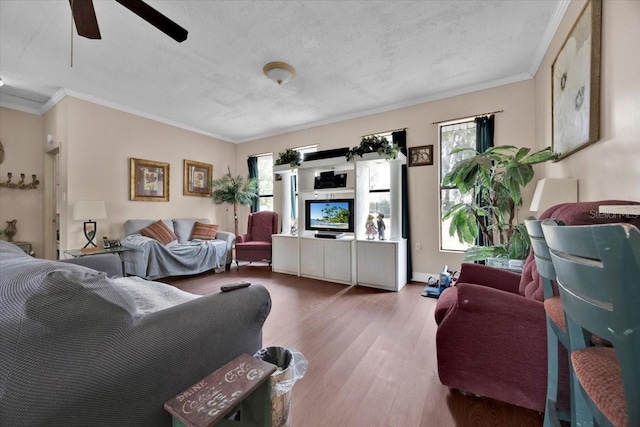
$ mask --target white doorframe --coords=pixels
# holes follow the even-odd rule
[[[59,222],[57,217],[58,207],[58,196],[57,192],[59,180],[59,169],[60,147],[57,147],[49,151],[45,152],[44,159],[44,234],[44,259],[55,260],[59,258],[59,243],[58,232]]]

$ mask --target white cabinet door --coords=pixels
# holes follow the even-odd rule
[[[352,247],[353,241],[331,240],[326,240],[324,243],[324,278],[331,280],[335,280],[343,282],[352,282],[352,267],[353,263],[352,252]]]
[[[300,265],[301,275],[320,278],[324,278],[324,241],[321,239],[312,239],[302,238],[300,241]]]
[[[298,275],[298,258],[299,254],[298,247],[298,240],[297,236],[283,235],[273,235],[272,238],[273,251],[272,270],[275,272],[286,273]]]
[[[361,285],[396,291],[400,290],[406,283],[406,240],[395,241],[373,242],[357,241],[357,283]]]

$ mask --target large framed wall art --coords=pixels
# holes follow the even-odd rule
[[[559,52],[552,66],[552,150],[559,155],[558,161],[595,142],[599,139],[600,119],[600,77],[602,0],[589,0],[582,11]]]

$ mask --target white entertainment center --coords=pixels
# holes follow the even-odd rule
[[[376,153],[370,153],[348,162],[344,156],[302,162],[298,168],[293,169],[288,165],[274,166],[274,174],[282,176],[282,202],[281,206],[282,230],[290,231],[291,219],[291,175],[297,175],[298,190],[297,219],[299,232],[295,236],[288,233],[273,235],[272,271],[351,285],[355,284],[398,292],[406,284],[407,242],[401,237],[402,223],[401,194],[401,167],[406,161],[405,155],[398,154],[398,158],[390,161],[390,173],[391,225],[386,231],[386,240],[367,240],[365,222],[369,213],[369,178],[370,167],[385,160]],[[315,232],[305,229],[305,201],[314,199],[353,199],[355,211],[353,220],[354,231],[338,238],[319,238],[314,236]],[[333,171],[336,175],[346,176],[346,183],[342,181],[340,188],[314,188],[316,177]]]

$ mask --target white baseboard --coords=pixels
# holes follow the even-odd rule
[[[414,281],[426,283],[428,282],[429,277],[433,277],[437,279],[439,277],[439,273],[429,273],[413,272],[412,275],[413,273],[412,281]]]

